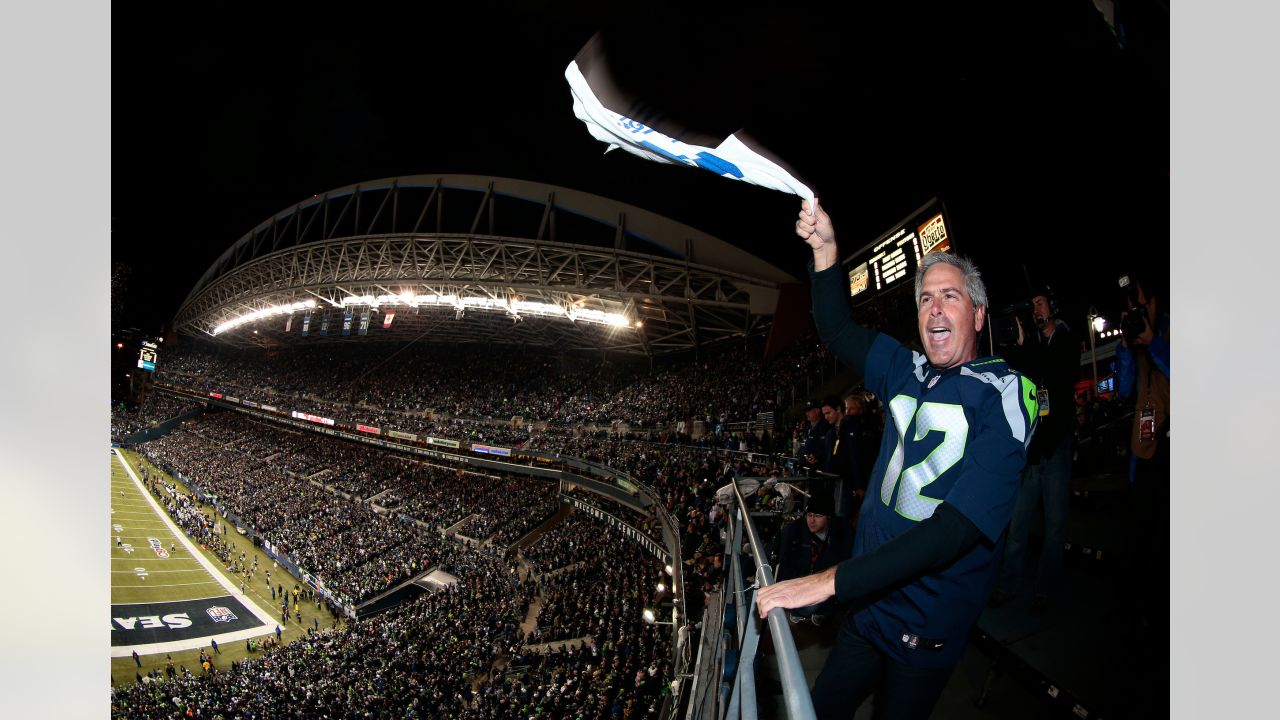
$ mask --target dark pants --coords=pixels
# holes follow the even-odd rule
[[[1064,547],[1068,534],[1069,509],[1071,494],[1072,456],[1072,435],[1067,435],[1052,447],[1044,449],[1044,454],[1038,463],[1027,465],[1023,472],[1008,535],[998,587],[1012,594],[1018,591],[1026,560],[1026,553],[1030,531],[1038,504],[1042,504],[1044,511],[1044,541],[1041,548],[1033,588],[1035,595],[1055,596],[1061,584]]]
[[[876,694],[873,716],[878,720],[903,720],[928,718],[950,677],[955,666],[943,668],[914,668],[898,662],[887,656],[858,633],[851,615],[842,625],[837,641],[816,680],[811,693],[817,717],[821,720],[853,718],[858,708],[869,695]]]
[[[1131,457],[1133,474],[1129,487],[1130,506],[1125,525],[1125,556],[1122,581],[1123,592],[1118,594],[1129,640],[1127,663],[1134,668],[1134,692],[1126,700],[1131,714],[1136,717],[1140,711],[1153,716],[1163,707],[1167,717],[1170,686],[1169,664],[1170,642],[1169,606],[1170,598],[1170,470],[1168,442],[1166,437],[1150,461]]]

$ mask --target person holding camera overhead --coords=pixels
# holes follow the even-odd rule
[[[1032,290],[1029,304],[1036,331],[1028,339],[1021,320],[1017,320],[1017,343],[1004,349],[1003,353],[1010,365],[1027,376],[1036,384],[1039,424],[1031,443],[1009,531],[999,582],[989,604],[995,608],[1009,601],[1016,594],[1025,566],[1029,532],[1038,503],[1044,506],[1044,538],[1032,587],[1033,593],[1032,612],[1042,612],[1060,590],[1064,547],[1067,537],[1071,485],[1075,413],[1074,385],[1079,374],[1080,360],[1079,342],[1065,322],[1058,318],[1059,310],[1051,288],[1044,286]]]

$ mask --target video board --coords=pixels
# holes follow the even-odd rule
[[[147,340],[142,340],[138,363],[139,368],[150,371],[154,371],[156,366],[158,344]]]
[[[929,252],[954,251],[954,240],[951,226],[941,200],[934,198],[870,243],[847,257],[842,264],[848,281],[850,296],[863,301],[900,286],[902,282],[913,278],[922,257]]]

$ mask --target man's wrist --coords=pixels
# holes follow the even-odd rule
[[[823,247],[814,249],[813,253],[814,267],[815,271],[819,272],[828,268],[836,264],[838,260],[838,250],[834,241],[830,242],[824,243]]]

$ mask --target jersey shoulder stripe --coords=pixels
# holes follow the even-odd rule
[[[990,386],[999,393],[1003,412],[1013,437],[1024,444],[1029,444],[1033,427],[1034,419],[1038,413],[1031,411],[1036,401],[1036,387],[1016,372],[1000,375],[990,372],[976,372],[968,367],[962,367],[960,371],[961,376],[972,377]],[[1029,389],[1029,395],[1025,404],[1023,398],[1024,387]],[[1027,416],[1023,415],[1024,404],[1027,409]]]

